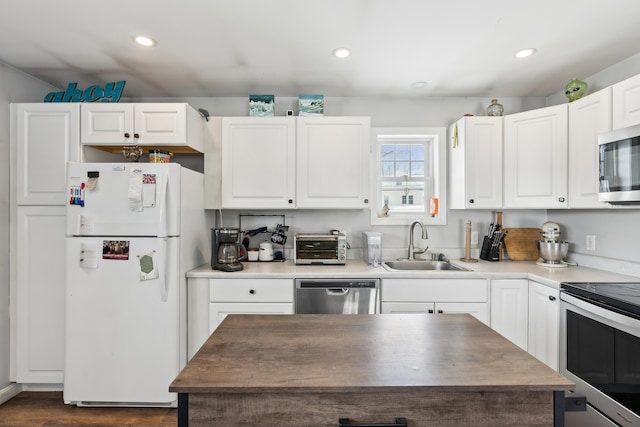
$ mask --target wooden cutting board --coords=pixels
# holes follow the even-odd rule
[[[504,243],[506,251],[510,259],[515,261],[534,260],[540,259],[536,241],[542,239],[541,229],[537,228],[504,228],[509,231],[505,237]]]

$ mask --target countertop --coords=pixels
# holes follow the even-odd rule
[[[364,392],[384,388],[436,389],[440,392],[453,391],[545,391],[574,389],[573,383],[470,315],[433,316],[420,314],[382,314],[367,316],[320,315],[273,316],[269,315],[231,315],[226,318],[170,386],[170,391],[184,393],[200,393],[217,392],[236,393],[244,391],[279,392],[286,390],[290,392]]]
[[[212,269],[208,263],[186,273],[188,278],[346,278],[467,278],[508,279],[524,278],[558,288],[561,282],[640,282],[640,278],[581,266],[570,266],[562,268],[541,266],[532,261],[512,261],[490,262],[481,260],[476,263],[467,263],[453,259],[451,263],[461,266],[472,271],[403,271],[399,272],[389,271],[381,266],[376,267],[370,266],[361,260],[349,260],[346,265],[337,266],[317,265],[296,265],[290,260],[282,262],[243,262],[244,270],[237,272],[225,272]]]

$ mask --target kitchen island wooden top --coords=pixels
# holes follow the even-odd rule
[[[301,391],[311,389],[330,392],[381,388],[413,388],[420,387],[476,391],[504,390],[569,390],[574,386],[571,382],[469,315],[378,314],[374,315],[229,315],[171,385],[171,391],[189,393],[216,391],[235,392],[249,389]]]

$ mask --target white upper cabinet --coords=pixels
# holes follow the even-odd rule
[[[86,145],[101,146],[114,146],[133,145],[171,147],[174,151],[180,147],[186,152],[203,152],[203,119],[197,111],[187,104],[180,103],[84,103],[81,106],[81,142]]]
[[[287,117],[222,117],[221,136],[222,208],[237,208],[256,209],[271,208],[286,209],[295,207],[295,119]]]
[[[612,108],[612,129],[618,129],[638,124],[640,124],[640,74],[613,85],[612,88],[612,97],[613,101]]]
[[[66,185],[66,161],[80,161],[79,122],[79,104],[69,103],[35,103],[33,104],[12,104],[12,143],[16,151],[15,175],[17,188],[16,199],[18,205],[63,205],[67,202],[68,192]]]
[[[297,151],[296,174],[296,207],[301,208],[368,208],[369,188],[369,163],[370,117],[297,117],[297,138],[296,147]]]
[[[504,116],[504,208],[564,208],[568,207],[567,196],[567,181],[568,111],[567,104],[565,104]]]
[[[449,201],[451,209],[474,209],[501,208],[503,203],[502,190],[503,180],[502,157],[503,129],[503,117],[464,117],[449,127],[448,151],[449,155]]]
[[[569,208],[607,208],[608,204],[598,201],[599,180],[598,157],[598,134],[611,131],[611,88],[606,88],[575,101],[569,104],[569,193]]]

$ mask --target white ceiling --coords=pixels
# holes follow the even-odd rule
[[[438,0],[112,0],[1,0],[0,5],[0,60],[63,90],[69,82],[78,82],[78,88],[126,79],[124,97],[246,96],[250,94],[274,94],[281,97],[313,92],[327,96],[547,96],[562,90],[571,77],[585,78],[640,51],[640,0]],[[132,40],[138,33],[153,37],[158,43],[153,49],[138,47]],[[536,47],[538,54],[523,60],[514,59],[514,52],[525,47]],[[349,47],[353,54],[343,61],[332,57],[331,52],[336,47]],[[424,89],[411,89],[411,82],[427,81]]]

